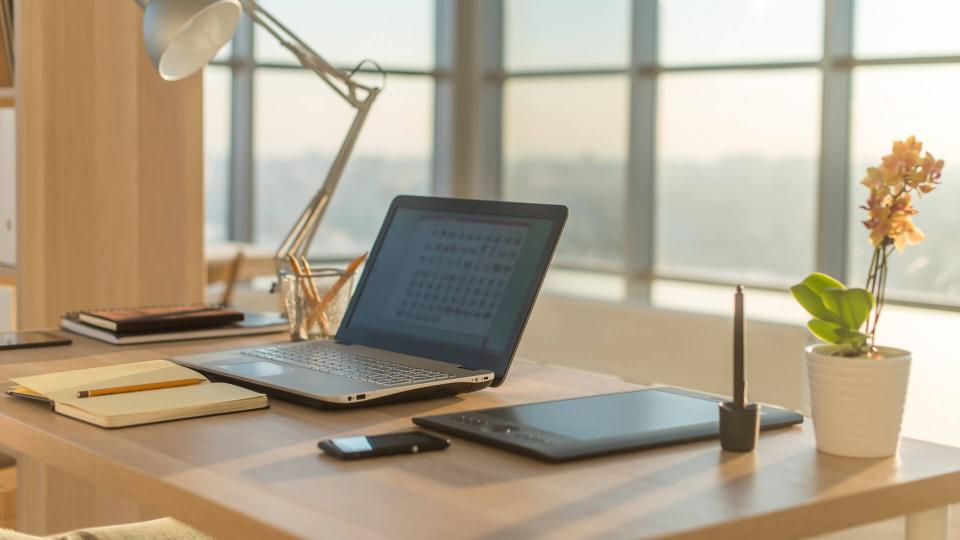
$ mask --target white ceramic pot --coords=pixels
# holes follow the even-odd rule
[[[882,359],[859,357],[832,356],[830,353],[839,349],[837,345],[815,345],[806,348],[812,410],[817,446],[820,451],[841,456],[871,458],[892,456],[897,453],[911,362],[910,351],[881,347]]]

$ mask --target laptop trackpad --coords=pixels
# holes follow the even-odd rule
[[[296,372],[297,370],[293,368],[287,368],[277,363],[262,361],[254,361],[256,362],[225,364],[217,365],[211,367],[242,376],[252,378],[261,378],[271,376],[280,375],[290,372]]]

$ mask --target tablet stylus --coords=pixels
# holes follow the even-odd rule
[[[720,432],[721,446],[726,451],[746,452],[754,450],[759,434],[759,406],[754,403],[747,403],[746,398],[747,383],[745,372],[744,335],[744,294],[743,285],[736,287],[735,299],[733,369],[733,401],[719,403]]]
[[[746,401],[746,385],[744,363],[744,308],[743,285],[738,285],[736,289],[735,300],[734,341],[734,400],[736,408],[743,408]]]

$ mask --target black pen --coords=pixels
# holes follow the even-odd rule
[[[728,451],[741,452],[753,451],[756,445],[759,433],[759,416],[760,408],[758,404],[746,402],[747,384],[745,370],[745,348],[744,331],[745,327],[744,292],[743,285],[736,287],[735,300],[733,362],[733,396],[731,401],[719,403],[720,442],[723,449]]]
[[[738,285],[736,290],[735,299],[734,344],[734,403],[737,408],[742,408],[746,402],[746,387],[744,357],[744,306],[743,285]]]

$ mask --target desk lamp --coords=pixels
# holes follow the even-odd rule
[[[143,30],[145,47],[160,76],[167,81],[180,80],[203,68],[231,38],[244,11],[252,21],[265,29],[296,57],[302,66],[311,70],[326,84],[356,110],[356,115],[322,185],[301,214],[275,254],[275,261],[278,273],[288,265],[289,256],[306,256],[307,251],[341,176],[371,107],[382,87],[362,85],[352,77],[368,61],[385,79],[385,74],[375,62],[365,60],[352,71],[347,72],[334,67],[253,0],[134,0],[144,9]]]

